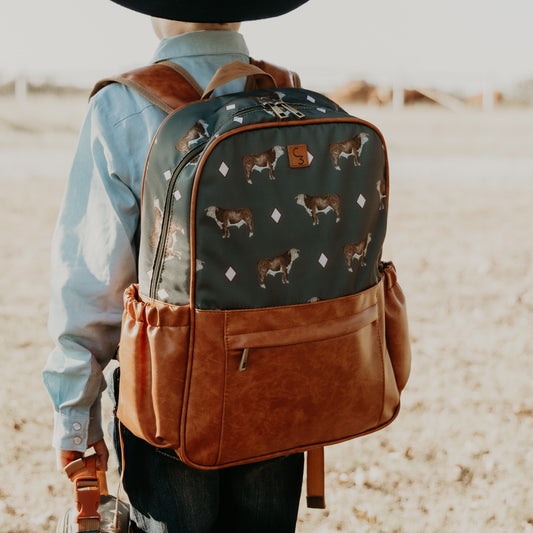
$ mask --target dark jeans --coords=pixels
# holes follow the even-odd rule
[[[294,454],[262,462],[210,471],[198,470],[184,465],[173,451],[156,448],[135,436],[121,425],[125,454],[124,488],[131,503],[131,517],[138,531],[153,533],[213,533],[220,532],[243,533],[291,533],[295,531],[303,474],[303,454]],[[119,425],[115,423],[114,440],[115,448],[120,459],[120,446],[117,430]]]

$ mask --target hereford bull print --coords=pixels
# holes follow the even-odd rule
[[[222,238],[229,238],[230,234],[229,227],[232,226],[240,227],[245,225],[248,229],[249,233],[249,237],[253,237],[253,221],[252,212],[249,208],[231,209],[225,209],[215,206],[211,206],[205,209],[206,215],[214,220],[218,226],[223,232]]]
[[[181,253],[173,249],[177,239],[177,233],[185,234],[184,228],[170,220],[168,227],[163,260],[173,257],[180,259],[181,257]],[[154,202],[154,221],[151,234],[149,240],[149,246],[154,249],[158,247],[160,237],[162,228],[163,217],[163,213],[159,205],[157,198]]]
[[[323,196],[312,196],[305,194],[298,194],[295,198],[297,204],[305,208],[308,214],[312,217],[313,225],[318,225],[319,223],[318,213],[323,213],[334,212],[336,216],[336,222],[340,222],[340,197],[336,194],[331,194]]]
[[[187,131],[184,135],[177,143],[175,148],[177,150],[186,154],[186,153],[190,152],[193,146],[191,145],[195,145],[201,140],[209,137],[207,130],[207,123],[203,120],[199,120],[192,128]]]
[[[352,264],[354,259],[360,260],[360,266],[366,266],[365,260],[368,248],[368,246],[371,241],[371,233],[368,233],[367,237],[363,240],[358,242],[346,244],[343,248],[343,250],[347,268],[349,272],[353,272]]]
[[[246,155],[242,158],[242,162],[245,172],[245,176],[248,183],[252,183],[251,175],[254,170],[261,171],[268,167],[270,181],[275,179],[274,170],[279,159],[283,155],[285,151],[284,147],[280,146],[275,146],[267,151],[261,153]]]
[[[300,251],[295,248],[291,248],[281,255],[271,258],[260,259],[257,263],[257,267],[260,287],[266,288],[265,281],[267,275],[275,276],[277,274],[281,273],[283,284],[289,284],[288,276],[295,260],[299,257]]]
[[[347,158],[353,156],[354,160],[354,166],[360,166],[360,158],[363,147],[368,141],[369,137],[367,133],[360,133],[354,137],[338,142],[330,144],[329,149],[332,161],[336,170],[341,170],[339,163],[341,157]]]

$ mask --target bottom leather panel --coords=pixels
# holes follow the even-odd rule
[[[411,359],[405,301],[392,264],[383,264],[381,281],[373,287],[355,295],[321,302],[273,308],[221,311],[196,310],[192,316],[190,307],[169,305],[141,296],[135,284],[126,290],[119,356],[121,371],[118,417],[134,434],[156,446],[176,449],[183,460],[192,466],[207,469],[251,462],[342,441],[377,430],[391,422],[398,412],[400,392],[409,377]]]
[[[399,406],[399,395],[385,340],[385,321],[383,284],[383,280],[377,285],[356,295],[317,303],[268,309],[233,311],[196,311],[192,365],[184,412],[181,456],[188,463],[201,468],[213,468],[253,461],[318,445],[338,442],[375,430],[393,420]]]

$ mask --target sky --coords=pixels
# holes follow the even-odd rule
[[[485,84],[500,90],[518,81],[533,78],[533,0],[351,0],[311,0],[292,13],[272,19],[244,23],[241,30],[247,41],[252,56],[281,64],[299,72],[305,86],[323,90],[352,79],[363,79],[384,84],[401,83],[407,86],[420,84],[476,91]],[[128,10],[107,0],[0,0],[0,81],[18,75],[33,77],[43,76],[87,86],[103,76],[118,73],[148,63],[157,44],[148,17]]]

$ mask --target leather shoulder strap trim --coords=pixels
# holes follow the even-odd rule
[[[174,62],[167,60],[156,63],[160,65],[164,65],[168,67],[176,72],[190,84],[199,95],[203,94],[204,90],[187,70]]]
[[[115,82],[120,83],[131,88],[136,91],[167,114],[184,105],[200,99],[203,90],[189,73],[177,65],[165,61],[136,69],[117,77],[106,78],[98,82],[91,93],[90,98],[105,86]]]
[[[294,72],[264,61],[250,58],[250,62],[273,77],[278,87],[290,87],[301,88],[301,83],[298,74]]]
[[[90,94],[90,99],[103,88],[112,83],[120,83],[134,90],[168,114],[181,107],[200,99],[202,95],[203,90],[193,77],[184,69],[171,61],[163,61],[158,63],[135,69],[119,76],[106,78],[97,83]],[[295,72],[287,70],[267,62],[250,59],[250,63],[257,66],[262,70],[273,77],[278,87],[301,87],[300,78]],[[255,88],[253,77],[249,77],[246,87],[247,91]]]

